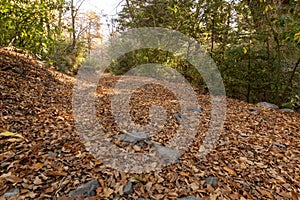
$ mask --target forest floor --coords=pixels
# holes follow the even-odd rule
[[[180,157],[179,161],[156,171],[134,174],[117,170],[105,165],[86,150],[84,143],[76,132],[72,110],[72,94],[75,78],[44,67],[42,63],[22,54],[1,49],[0,55],[0,195],[2,199],[71,199],[69,192],[92,180],[97,180],[100,186],[95,190],[95,196],[85,199],[135,199],[139,198],[160,199],[175,199],[187,196],[201,197],[203,199],[287,199],[300,200],[300,113],[285,113],[278,110],[261,108],[241,101],[228,98],[226,119],[217,145],[203,158],[199,159],[195,155],[202,143],[209,126],[211,105],[209,95],[198,95],[198,102],[203,110],[199,115],[200,122],[195,138],[185,153]],[[160,87],[152,85],[152,92],[137,91],[132,99],[133,119],[141,124],[148,122],[147,107],[154,102],[162,104],[171,111],[167,115],[171,118],[158,136],[153,136],[152,140],[162,145],[169,139],[178,123],[173,115],[179,109],[171,103],[172,95]],[[115,85],[120,77],[107,74],[100,79],[97,94],[97,116],[107,135],[117,134],[121,132],[115,122],[111,111],[110,100]],[[133,192],[124,192],[124,188],[131,179]],[[18,188],[17,196],[7,197],[7,192]],[[149,98],[155,94],[155,98]],[[134,147],[138,151],[142,150]]]

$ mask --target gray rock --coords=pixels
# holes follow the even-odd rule
[[[251,113],[256,115],[259,114],[259,110],[261,109],[258,109],[260,108],[250,107],[248,109]]]
[[[142,133],[137,132],[133,133],[127,133],[116,136],[120,139],[120,141],[124,142],[128,142],[134,144],[135,144],[142,141],[147,140],[149,139],[149,135],[146,133]]]
[[[205,186],[205,188],[208,184],[212,186],[212,187],[216,187],[218,183],[219,180],[218,177],[210,176],[207,178],[206,178],[205,182],[206,180]]]
[[[256,104],[265,108],[278,109],[280,108],[276,105],[271,103],[265,102],[260,102]]]
[[[89,182],[78,187],[77,189],[70,192],[70,196],[73,198],[80,196],[87,197],[95,196],[96,194],[96,189],[100,187],[100,186],[97,180],[91,180],[93,181],[89,181]]]
[[[186,196],[188,197],[183,197],[177,199],[179,200],[203,200],[199,197],[191,196]]]
[[[187,110],[194,112],[197,112],[202,113],[203,112],[203,108],[199,107],[200,108],[188,108]]]
[[[114,196],[112,200],[116,200],[120,199],[121,196],[118,194]]]
[[[172,162],[178,162],[181,155],[181,153],[179,151],[163,146],[157,144],[153,144],[154,147],[159,154],[164,158]]]
[[[129,180],[123,189],[123,193],[127,195],[132,194],[134,192],[133,189],[133,183],[130,181]]]
[[[18,188],[12,188],[8,190],[3,196],[6,197],[10,197],[18,195],[19,193],[20,192]]]
[[[291,113],[295,112],[295,111],[291,109],[284,108],[279,110],[282,112]]]
[[[286,145],[275,142],[274,142],[271,144],[279,147],[286,148]]]
[[[14,72],[21,74],[24,74],[24,70],[23,70],[19,68],[14,68]]]

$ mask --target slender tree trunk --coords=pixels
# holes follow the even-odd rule
[[[75,11],[74,0],[71,0],[71,19],[72,23],[71,21],[72,31],[72,50],[74,50],[76,45],[76,39],[75,24]]]
[[[267,38],[267,48],[266,46],[267,54],[267,64],[268,70],[271,69],[271,65],[270,54],[270,40],[268,35]],[[267,96],[266,94],[267,89],[263,91],[263,94],[265,100]],[[265,80],[268,81],[270,80]]]
[[[296,74],[297,68],[299,67],[300,61],[300,57],[299,57],[294,67],[291,75],[287,83],[281,99],[279,103],[280,103],[280,105],[283,103],[287,95],[287,93],[288,91],[293,89],[293,80]]]
[[[250,102],[251,88],[252,81],[251,74],[252,67],[251,69],[251,30],[250,33],[249,41],[248,50],[248,55],[249,53],[248,62],[248,67],[247,71],[248,69],[247,76],[248,76],[247,79],[248,79],[247,82],[248,80],[247,89],[247,102],[251,103]]]
[[[215,17],[213,14],[212,23],[212,29],[211,44],[211,56],[213,56],[214,44],[215,30]]]

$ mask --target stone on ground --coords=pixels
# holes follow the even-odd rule
[[[91,197],[96,195],[96,189],[100,187],[100,186],[97,180],[91,180],[93,181],[89,181],[89,182],[78,187],[77,189],[70,192],[70,196],[73,198],[80,196],[87,197]]]

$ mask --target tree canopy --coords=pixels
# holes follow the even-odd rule
[[[47,1],[41,0],[1,0],[0,15],[0,46],[13,46],[27,51],[39,58],[49,62],[49,64],[57,69],[67,71],[77,69],[91,47],[92,40],[96,38],[101,38],[100,31],[100,15],[94,12],[89,11],[83,12],[79,9],[83,2],[79,0],[76,4],[73,0],[70,1],[62,0]]]
[[[290,107],[295,106],[296,101],[299,107],[299,89],[300,69],[299,65],[300,57],[300,33],[299,16],[300,6],[298,1],[286,1],[282,0],[266,1],[258,1],[218,0],[214,1],[200,0],[144,0],[140,1],[134,0],[127,0],[122,10],[119,14],[119,31],[124,31],[131,28],[146,27],[161,27],[179,31],[197,40],[210,54],[216,63],[223,77],[226,87],[228,96],[245,100],[249,102],[268,101],[284,106]],[[114,73],[122,73],[137,63],[145,61],[145,49],[121,58],[120,66],[113,69]],[[193,80],[197,86],[203,87],[203,82],[187,63],[177,60],[171,65]],[[161,61],[166,54],[162,52],[155,58]],[[148,50],[148,55],[153,55],[152,50]],[[165,58],[164,63],[169,59]],[[134,55],[134,60],[130,59]]]

